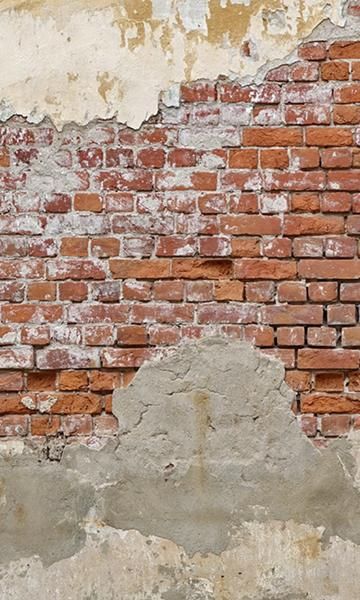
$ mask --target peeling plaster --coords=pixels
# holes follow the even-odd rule
[[[118,438],[97,449],[80,445],[66,447],[58,440],[38,454],[25,445],[17,448],[1,446],[0,513],[0,596],[12,600],[116,600],[330,600],[357,600],[360,545],[359,436],[325,450],[316,450],[299,428],[290,408],[292,393],[284,382],[284,365],[239,341],[211,339],[183,346],[172,355],[143,366],[127,390],[118,390],[114,405],[120,423]]]
[[[96,118],[114,118],[135,128],[158,110],[159,96],[180,82],[206,78],[213,79],[221,74],[248,80],[254,79],[262,67],[283,59],[327,17],[336,25],[344,25],[344,0],[239,0],[124,0],[117,2],[113,0],[30,0],[3,0],[0,4],[0,53],[11,58],[4,63],[1,86],[0,119],[5,120],[14,114],[24,115],[30,122],[38,122],[48,115],[59,129],[71,121],[83,125]],[[242,45],[251,40],[251,55],[247,57]]]

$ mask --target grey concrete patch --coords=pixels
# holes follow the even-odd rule
[[[54,463],[43,458],[49,453],[31,454],[10,453],[1,459],[0,532],[0,596],[10,600],[61,600],[233,600],[358,600],[356,575],[360,567],[360,510],[357,461],[351,456],[351,445],[319,452],[301,432],[290,408],[292,393],[284,383],[284,366],[246,344],[231,340],[210,339],[184,346],[173,355],[144,365],[128,389],[117,391],[113,406],[120,425],[118,438],[97,451],[84,446],[68,446]]]

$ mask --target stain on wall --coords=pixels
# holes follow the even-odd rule
[[[29,121],[38,122],[48,115],[59,129],[69,122],[85,124],[94,119],[116,117],[118,121],[136,127],[157,111],[159,99],[163,91],[165,102],[175,103],[178,82],[207,78],[212,79],[222,74],[252,80],[263,65],[274,64],[293,51],[299,41],[309,35],[318,24],[327,18],[337,25],[343,25],[345,0],[171,0],[88,0],[84,1],[52,0],[3,0],[0,4],[0,52],[2,56],[11,56],[2,69],[0,117],[3,121],[14,114],[24,115]]]
[[[0,555],[0,595],[8,600],[61,600],[107,600],[115,597],[124,600],[234,600],[357,600],[356,575],[360,566],[359,532],[360,510],[356,460],[352,445],[318,451],[301,432],[290,409],[292,393],[284,382],[284,365],[241,342],[209,339],[184,347],[171,356],[144,365],[129,388],[118,391],[114,409],[121,425],[117,439],[98,450],[78,445],[67,447],[60,460],[51,464],[27,448],[23,453],[1,453],[0,533],[2,544]]]

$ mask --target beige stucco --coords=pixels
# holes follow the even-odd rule
[[[182,81],[216,77],[220,74],[253,79],[263,66],[285,58],[319,23],[328,18],[337,25],[343,24],[345,0],[222,0],[1,0],[0,5],[0,53],[3,58],[1,84],[0,118],[4,120],[14,114],[25,115],[29,121],[38,122],[48,115],[59,129],[69,122],[84,124],[96,118],[115,118],[136,128],[148,117],[156,112],[161,92],[176,101],[176,86]]]

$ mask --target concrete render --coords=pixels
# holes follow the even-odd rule
[[[36,453],[21,442],[1,446],[0,492],[0,597],[9,600],[201,600],[354,600],[359,598],[360,541],[359,440],[343,441],[326,450],[317,450],[300,430],[291,409],[292,393],[284,382],[284,368],[280,362],[241,342],[214,338],[183,346],[171,355],[144,365],[128,388],[116,392],[113,409],[119,420],[118,437],[97,449],[76,445]]]

